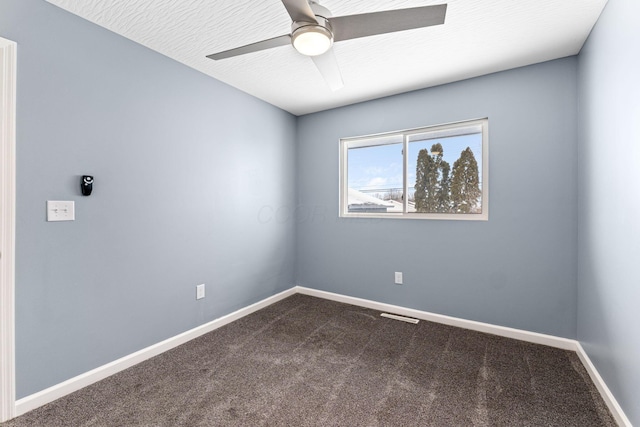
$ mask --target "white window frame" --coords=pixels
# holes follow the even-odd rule
[[[344,138],[340,138],[339,161],[340,166],[339,185],[339,216],[345,218],[371,218],[404,219],[462,220],[487,221],[489,213],[489,161],[488,118],[464,121],[418,128],[371,135]],[[399,137],[402,136],[403,152],[403,194],[408,194],[409,185],[408,181],[409,153],[408,149],[411,137],[422,134],[433,134],[428,139],[462,135],[466,133],[477,133],[479,126],[482,134],[482,152],[480,157],[482,162],[481,182],[482,212],[471,214],[445,213],[422,213],[408,212],[408,197],[404,197],[403,212],[394,213],[348,212],[348,150],[352,148],[365,147],[398,143]]]

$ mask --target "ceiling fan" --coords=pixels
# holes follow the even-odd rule
[[[311,58],[329,86],[334,91],[340,89],[343,85],[342,77],[334,54],[331,48],[333,43],[358,38],[443,24],[445,19],[447,4],[436,5],[343,16],[333,18],[329,10],[312,0],[281,0],[292,20],[291,33],[206,56],[214,60],[220,60],[245,54],[291,44],[298,52]]]

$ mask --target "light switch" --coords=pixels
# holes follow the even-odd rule
[[[71,221],[75,220],[75,212],[74,201],[53,201],[49,200],[47,203],[47,221]]]

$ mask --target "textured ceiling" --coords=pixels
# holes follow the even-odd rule
[[[334,51],[343,76],[344,88],[331,92],[310,58],[299,55],[290,45],[218,61],[209,60],[206,55],[289,33],[291,22],[281,0],[48,0],[47,1],[292,113],[300,115],[389,95],[451,82],[508,69],[577,54],[604,7],[606,0],[326,0],[319,2],[336,16],[448,3],[445,25],[334,43]]]

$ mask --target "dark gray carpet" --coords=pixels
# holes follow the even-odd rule
[[[36,426],[422,426],[616,426],[575,353],[423,321],[416,325],[380,317],[376,311],[301,295],[295,295],[282,301],[154,358],[4,424],[3,427]]]

